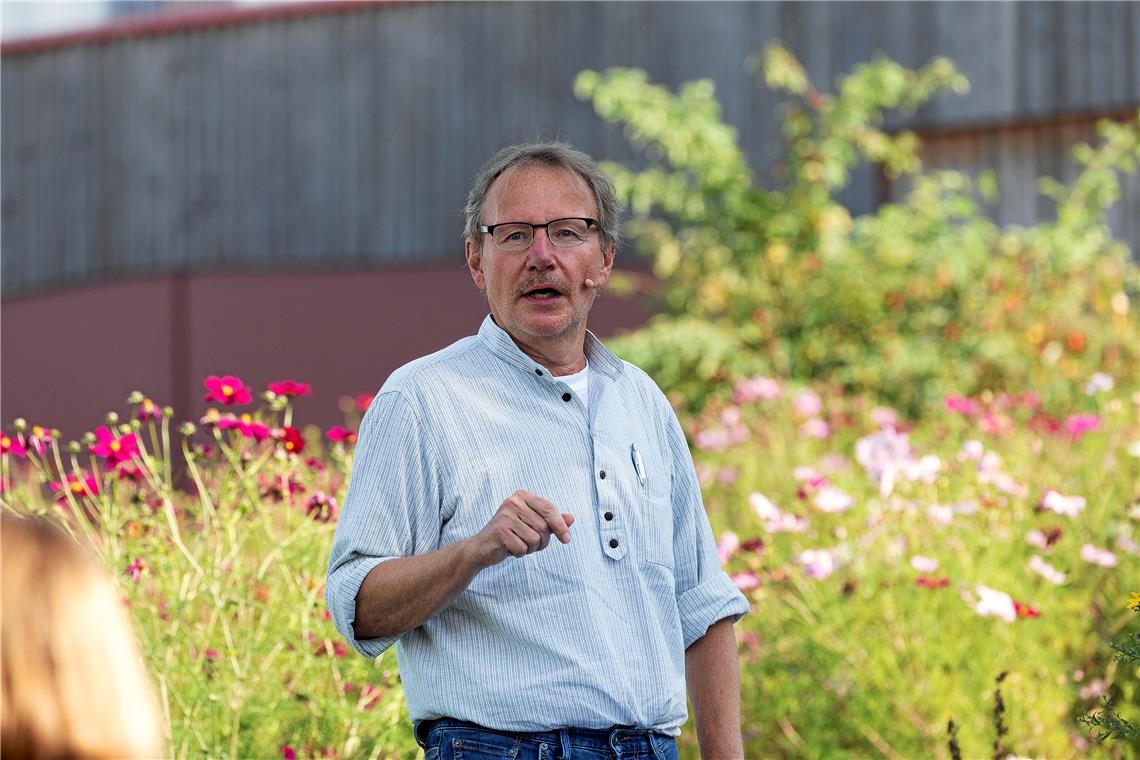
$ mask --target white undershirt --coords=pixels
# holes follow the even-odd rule
[[[571,375],[561,376],[557,378],[566,383],[583,404],[587,412],[589,411],[589,364],[587,360],[586,366],[580,371]]]

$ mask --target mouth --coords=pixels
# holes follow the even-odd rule
[[[564,297],[564,294],[557,288],[550,286],[543,286],[530,289],[523,292],[522,298],[529,302],[549,302]]]

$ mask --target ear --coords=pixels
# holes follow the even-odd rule
[[[603,264],[595,280],[599,289],[605,285],[612,271],[616,252],[614,245],[611,242],[603,251]]]
[[[465,255],[468,268],[474,282],[480,291],[486,292],[485,279],[482,267],[481,253],[476,247],[475,243],[471,238],[467,238],[465,242]]]

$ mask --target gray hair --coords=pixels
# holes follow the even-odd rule
[[[591,157],[563,142],[545,141],[508,146],[496,153],[477,173],[464,208],[465,220],[464,238],[474,240],[477,251],[482,249],[482,235],[478,231],[487,194],[495,180],[510,169],[522,166],[549,166],[569,170],[579,175],[590,187],[595,201],[598,225],[604,246],[612,245],[616,248],[620,242],[622,207],[612,183]]]

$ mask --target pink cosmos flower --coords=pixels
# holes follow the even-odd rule
[[[850,509],[854,504],[853,498],[843,490],[834,486],[828,485],[818,490],[814,497],[814,505],[824,513],[839,513]]]
[[[1029,561],[1029,568],[1046,580],[1056,585],[1061,585],[1065,583],[1066,579],[1066,574],[1054,567],[1038,555],[1033,555]]]
[[[1014,600],[1015,613],[1018,618],[1035,618],[1040,617],[1040,612],[1037,607],[1021,603],[1020,601]]]
[[[979,599],[974,608],[976,613],[983,616],[996,616],[1008,622],[1014,622],[1017,617],[1017,610],[1011,597],[1006,593],[989,588],[980,584],[976,588]]]
[[[38,425],[31,426],[30,434],[26,442],[27,447],[32,449],[39,456],[44,456],[54,437],[53,431]]]
[[[148,566],[145,560],[141,558],[135,558],[135,560],[128,565],[124,573],[131,578],[136,583],[140,580],[143,574],[148,570]]]
[[[1081,558],[1087,562],[1106,567],[1115,567],[1118,562],[1117,556],[1112,552],[1106,549],[1101,549],[1090,544],[1086,543],[1082,547],[1080,551]]]
[[[779,398],[781,391],[781,385],[774,379],[758,375],[738,381],[734,389],[733,403],[742,404],[751,403],[758,400],[769,401]]]
[[[1103,695],[1106,691],[1106,685],[1103,679],[1097,678],[1081,688],[1079,692],[1080,698],[1084,700],[1092,699],[1096,699]]]
[[[827,550],[806,550],[797,556],[796,561],[801,564],[808,575],[817,580],[823,580],[830,576],[836,569],[836,563],[834,554]]]
[[[283,474],[273,478],[268,478],[263,474],[259,478],[262,489],[262,496],[270,498],[276,501],[281,501],[299,492],[304,492],[305,488],[295,475],[291,473],[287,476]]]
[[[335,426],[330,428],[326,431],[326,435],[330,441],[337,442],[342,442],[350,444],[355,443],[357,439],[357,433],[349,430],[342,426]]]
[[[6,433],[0,434],[0,454],[6,454],[10,453],[14,455],[22,458],[26,457],[26,449],[23,443],[18,437],[14,437]]]
[[[279,396],[290,397],[307,396],[311,395],[311,387],[308,383],[303,383],[292,380],[284,380],[268,384],[268,390]]]
[[[950,583],[949,577],[936,577],[924,574],[920,574],[916,579],[916,585],[924,588],[933,589],[947,588]]]
[[[883,429],[857,440],[856,446],[856,460],[863,466],[870,477],[878,482],[881,496],[885,497],[891,495],[896,482],[913,458],[909,444],[908,436],[889,429]]]
[[[980,411],[979,405],[971,399],[957,394],[951,394],[945,398],[944,405],[950,411],[958,413],[964,416],[972,416],[976,414]]]
[[[50,490],[57,493],[57,501],[62,502],[66,501],[68,492],[78,499],[89,495],[97,497],[100,493],[100,486],[98,480],[84,470],[82,477],[73,473],[68,475],[66,483],[54,482],[50,483]]]
[[[728,560],[740,547],[740,539],[733,531],[726,531],[722,533],[717,547],[719,559],[722,566],[726,565]]]
[[[822,401],[819,395],[815,392],[809,389],[804,389],[797,393],[793,400],[793,406],[796,412],[802,417],[809,418],[818,416],[822,410]]]
[[[750,503],[754,511],[763,523],[765,531],[770,533],[791,532],[802,532],[808,529],[808,521],[793,514],[783,512],[773,503],[760,493],[752,493],[749,498]]]
[[[820,439],[827,439],[831,434],[831,429],[827,422],[817,417],[813,417],[805,422],[800,428],[800,432],[806,437]]]
[[[95,430],[96,444],[90,447],[90,453],[105,459],[111,464],[128,461],[138,454],[138,446],[136,437],[133,432],[120,437],[116,436],[106,425]]]
[[[252,438],[259,442],[269,438],[271,431],[267,426],[254,422],[252,415],[246,413],[239,417],[231,415],[217,419],[218,428],[224,430],[237,429],[245,438]]]
[[[1064,423],[1064,428],[1072,440],[1075,441],[1088,432],[1096,430],[1101,427],[1101,420],[1099,416],[1095,414],[1076,414],[1068,417]]]
[[[933,573],[939,568],[939,562],[937,559],[919,555],[915,555],[910,558],[910,563],[913,568],[921,573]]]
[[[876,407],[870,414],[871,420],[878,428],[897,428],[900,422],[900,418],[897,410],[889,407]]]
[[[1039,504],[1039,509],[1051,511],[1059,515],[1075,517],[1086,508],[1086,501],[1084,497],[1078,496],[1066,496],[1054,490],[1048,489]]]
[[[953,506],[940,504],[935,504],[928,507],[927,514],[931,521],[943,525],[949,525],[953,522],[954,514]]]
[[[757,588],[760,584],[760,580],[756,573],[752,570],[748,570],[731,576],[732,580],[739,590],[745,592]]]
[[[287,744],[283,744],[279,746],[283,760],[296,760],[297,756],[296,750],[291,746]]]
[[[205,401],[216,401],[227,406],[238,404],[246,404],[252,401],[251,389],[238,377],[230,375],[220,377],[212,374],[203,383],[208,392],[204,397]]]
[[[362,687],[356,708],[364,710],[371,709],[378,704],[382,696],[381,690],[370,684],[366,684]]]

